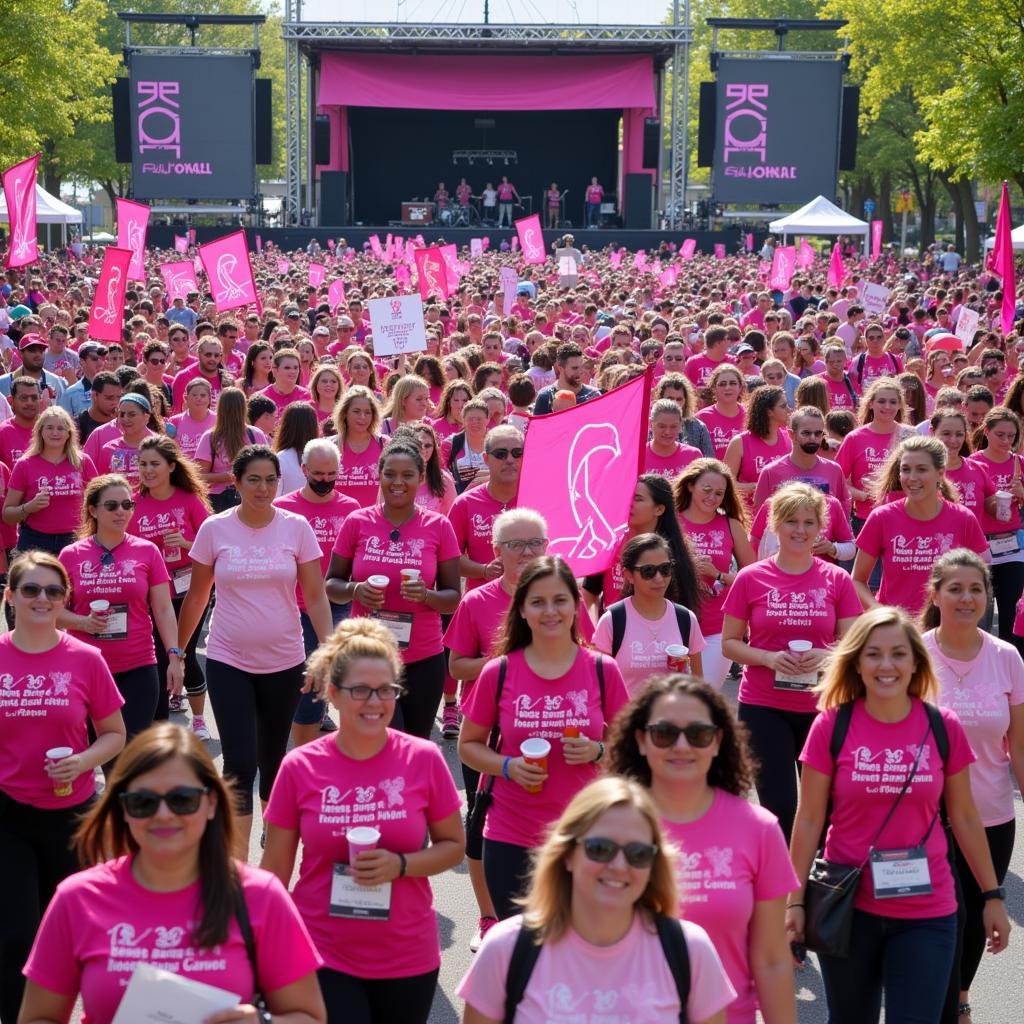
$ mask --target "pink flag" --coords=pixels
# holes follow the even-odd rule
[[[262,254],[263,250],[263,242],[261,234],[256,234],[255,241],[258,253]]]
[[[130,250],[109,246],[105,249],[102,267],[90,311],[88,334],[91,339],[122,342],[124,304],[132,255]]]
[[[659,279],[660,283],[665,287],[674,287],[678,273],[678,268],[674,267],[669,267],[661,272]]]
[[[368,239],[371,251],[379,259],[383,260],[383,251],[380,240],[378,235],[372,234]]]
[[[117,247],[128,249],[134,254],[129,271],[129,279],[145,281],[145,250],[150,208],[146,205],[118,197],[116,201]]]
[[[754,237],[753,233],[747,233],[745,237],[745,247],[747,252],[752,252],[754,248]]]
[[[483,244],[481,238],[472,238],[470,241],[470,250],[471,256],[475,258],[481,256],[483,253]]]
[[[6,264],[9,269],[17,268],[33,263],[38,259],[36,178],[40,154],[37,154],[3,171],[2,180],[10,226]]]
[[[188,239],[191,245],[196,243],[196,228],[188,228]]]
[[[684,240],[680,249],[680,254],[683,260],[688,261],[694,257],[697,246],[696,240],[692,238],[688,238]]]
[[[647,254],[645,250],[640,250],[635,254],[634,261],[634,265],[638,270],[643,271],[647,270]]]
[[[187,236],[182,236],[174,235],[174,245],[175,251],[182,254],[187,253],[188,249],[188,240]]]
[[[796,265],[796,250],[794,246],[778,246],[775,250],[772,261],[769,282],[769,288],[785,291],[789,288]]]
[[[532,419],[526,442],[517,505],[539,511],[547,519],[550,539],[547,553],[564,557],[576,577],[604,571],[616,558],[620,542],[626,533],[633,485],[625,486],[642,472],[653,372],[649,366],[644,375],[580,406]]]
[[[460,279],[460,269],[462,265],[458,259],[458,250],[456,245],[452,243],[439,247],[444,262],[449,293],[453,293],[458,287]]]
[[[510,248],[512,252],[517,252],[520,246],[520,241],[518,236],[511,239]]]
[[[845,271],[841,249],[840,245],[837,243],[833,245],[828,274],[828,285],[834,287],[838,288],[842,286],[845,276]]]
[[[483,246],[483,250],[486,252],[490,245],[490,241],[489,236],[484,236],[482,240]]]
[[[336,312],[338,307],[345,303],[345,290],[343,281],[339,278],[331,282],[328,289],[328,302],[332,310]]]
[[[725,259],[726,255],[726,247],[724,243],[715,243],[714,248],[714,257],[719,260]]]
[[[277,260],[277,271],[279,275],[287,275],[290,269],[290,262],[286,259],[281,258]]]
[[[1004,180],[996,225],[995,242],[989,264],[990,269],[1001,277],[1003,294],[1001,311],[1002,315],[1001,324],[1004,335],[1012,330],[1016,305],[1016,287],[1014,253],[1011,235],[1010,211],[1007,182]]]
[[[186,300],[189,291],[199,291],[193,266],[188,260],[164,263],[159,267],[168,297],[172,301],[179,297]]]
[[[240,230],[209,243],[199,246],[199,252],[210,286],[216,310],[220,312],[254,304],[260,311],[261,305],[254,278],[244,231]]]
[[[405,291],[409,289],[411,284],[411,273],[407,264],[398,264],[395,269],[395,274],[396,280],[401,289]]]
[[[392,236],[389,234],[386,239],[384,251],[384,261],[391,264],[394,260],[395,256]]]
[[[334,239],[329,238],[326,243],[329,250],[333,253],[336,248],[336,243]]]
[[[436,247],[415,250],[415,261],[418,278],[418,284],[421,297],[425,299],[432,295],[447,299],[449,295],[448,278],[444,258],[440,249]]]
[[[804,240],[800,240],[797,262],[798,269],[808,269],[813,265],[816,255],[814,248]]]
[[[524,262],[528,264],[543,264],[546,258],[544,242],[539,214],[534,214],[528,217],[520,219],[514,222],[518,238],[523,250]]]
[[[872,258],[876,259],[880,258],[882,246],[883,220],[873,220],[871,223],[872,247]]]
[[[322,285],[326,277],[327,269],[323,264],[312,262],[309,265],[309,283],[311,287],[318,288]]]
[[[612,269],[619,269],[621,265],[622,257],[621,251],[616,251],[611,254],[609,261]]]

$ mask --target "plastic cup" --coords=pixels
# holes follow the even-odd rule
[[[798,655],[802,655],[810,652],[813,648],[813,642],[806,640],[794,640],[788,642],[788,648],[791,653]]]
[[[366,582],[377,589],[384,590],[386,589],[390,581],[388,576],[376,574],[369,577]]]
[[[545,739],[538,737],[532,737],[521,743],[520,753],[526,763],[538,766],[547,771],[548,765],[548,759],[551,749],[550,743]],[[527,792],[538,793],[543,790],[543,783],[527,788]]]
[[[673,644],[667,646],[665,650],[666,656],[666,665],[667,671],[684,673],[689,671],[689,651],[688,647],[682,644]]]
[[[1011,517],[1011,511],[1013,495],[1010,491],[1000,490],[995,493],[996,503],[996,518],[1002,521],[1009,521]]]
[[[420,577],[420,570],[415,568],[404,568],[400,570],[400,574],[403,581],[408,582],[418,581]]]
[[[45,753],[47,761],[57,762],[73,755],[74,751],[71,747],[63,746],[48,749]],[[53,789],[54,795],[63,797],[71,795],[73,788],[72,782],[64,782],[57,780],[53,780]]]
[[[90,602],[89,608],[92,613],[106,613],[110,607],[110,603],[108,600],[101,599]]]
[[[349,849],[349,865],[353,864],[359,853],[376,849],[380,839],[380,833],[377,828],[370,826],[359,826],[349,829],[346,835]]]

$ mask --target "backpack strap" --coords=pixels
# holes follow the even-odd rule
[[[857,358],[855,365],[856,367],[855,371],[857,375],[858,383],[863,388],[863,378],[866,359],[866,352],[861,352]]]
[[[831,756],[834,764],[837,762],[848,732],[852,718],[853,702],[849,701],[839,705],[834,723],[829,746]]]
[[[950,751],[948,732],[943,718],[938,707],[929,702],[923,701],[924,707],[931,726],[931,730],[935,740],[943,765],[947,764]]]
[[[689,644],[691,624],[691,619],[689,610],[685,607],[679,604],[674,603],[673,606],[675,613],[677,625],[683,645],[688,648]]]
[[[858,396],[848,373],[844,372],[843,377],[843,381],[848,391],[852,404],[856,407],[858,403]]]
[[[604,657],[598,652],[596,664],[596,669],[599,687],[601,705],[602,713],[604,713],[605,703],[605,684]]]
[[[682,924],[678,919],[659,914],[654,918],[662,949],[675,983],[680,1002],[679,1024],[688,1024],[688,1002],[691,986],[690,960]]]
[[[513,1024],[518,1006],[524,996],[530,978],[538,960],[542,947],[535,932],[523,923],[517,936],[507,971],[505,993],[504,1024]]]
[[[614,658],[620,650],[625,634],[627,615],[624,601],[619,601],[610,606],[608,610],[611,616],[612,632],[611,654]]]

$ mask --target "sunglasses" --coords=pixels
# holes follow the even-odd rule
[[[489,456],[503,462],[511,456],[514,459],[518,460],[523,457],[524,449],[520,447],[508,449],[506,448],[499,448],[493,449],[488,452]]]
[[[666,578],[671,577],[674,569],[674,562],[670,560],[665,562],[654,565],[649,565],[637,566],[633,571],[645,580],[652,580],[658,573]]]
[[[121,793],[119,798],[126,814],[131,818],[140,819],[153,817],[157,813],[160,803],[164,802],[171,813],[177,815],[191,815],[198,811],[203,796],[210,791],[205,787],[178,786],[162,794],[148,790],[138,790]]]
[[[105,501],[101,503],[102,508],[109,512],[114,512],[119,508],[125,511],[132,511],[135,507],[135,501],[131,499],[125,499],[119,502],[114,500]]]
[[[650,868],[658,852],[658,845],[636,841],[620,844],[611,839],[602,837],[586,837],[578,841],[582,847],[587,858],[593,862],[605,864],[611,863],[621,850],[628,865],[633,868],[642,869]]]
[[[16,592],[28,599],[33,600],[39,597],[41,593],[45,593],[45,596],[51,601],[56,601],[61,600],[66,596],[67,592],[66,588],[61,585],[42,585],[35,583],[28,582],[22,584],[16,588]]]
[[[667,749],[675,746],[680,734],[685,735],[688,744],[694,748],[706,748],[712,744],[718,733],[718,727],[710,723],[691,723],[683,727],[667,722],[657,722],[647,725],[644,729],[648,734],[653,745],[658,748]]]

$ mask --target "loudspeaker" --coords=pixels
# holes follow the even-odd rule
[[[349,224],[348,207],[348,172],[340,171],[321,171],[320,176],[319,219],[321,227],[345,226]]]
[[[842,101],[841,122],[838,167],[840,171],[855,170],[858,135],[859,101],[859,86],[844,86],[842,92]]]
[[[700,82],[699,103],[699,118],[697,148],[697,167],[709,167],[713,166],[715,143],[717,101],[717,82]]]
[[[272,80],[268,78],[255,78],[255,141],[254,148],[256,164],[261,165],[273,163],[272,126]]]
[[[644,122],[643,149],[642,167],[652,169],[657,169],[661,138],[661,128],[660,119],[655,117],[645,117]]]
[[[128,77],[116,78],[111,87],[115,156],[115,161],[119,163],[132,163],[130,120],[130,102],[129,81]]]
[[[625,176],[625,229],[646,230],[651,229],[653,179],[650,175],[642,173],[632,173]]]
[[[314,123],[314,161],[316,165],[327,165],[330,161],[330,151],[331,137],[330,120],[327,115],[316,115]]]

